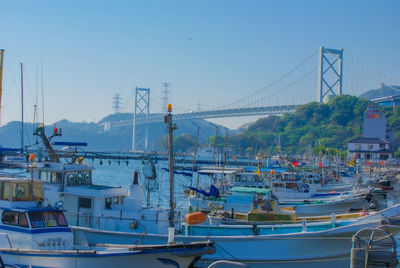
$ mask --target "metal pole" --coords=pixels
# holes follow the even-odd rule
[[[196,141],[194,151],[193,161],[192,168],[192,174],[190,184],[191,187],[192,185],[193,179],[195,167],[196,161],[197,149],[199,138],[199,132],[200,128],[198,125],[196,137]]]
[[[2,84],[3,74],[4,54],[4,49],[0,49],[0,116],[1,114],[1,108],[2,92]],[[0,119],[1,120],[1,117]],[[1,124],[1,121],[0,122]]]
[[[323,96],[323,80],[322,82],[323,76],[323,52],[324,48],[322,45],[319,49],[319,59],[320,57],[319,66],[319,100],[317,101],[322,102]]]
[[[23,153],[24,149],[24,118],[23,111],[24,113],[23,105],[24,103],[23,98],[24,94],[23,87],[23,63],[20,63],[21,81],[21,153]]]
[[[135,138],[136,124],[136,120],[137,104],[137,95],[138,93],[137,88],[136,86],[135,93],[135,103],[133,117],[133,122],[132,139],[132,151],[135,151],[136,147],[135,149]]]
[[[167,111],[168,113],[164,118],[164,120],[167,125],[168,135],[168,142],[169,164],[169,175],[170,197],[170,204],[169,221],[169,225],[170,227],[174,227],[174,211],[175,207],[174,198],[174,170],[173,139],[173,130],[175,130],[175,126],[172,125],[172,107],[169,103]]]
[[[343,79],[343,49],[341,49],[340,52],[338,62],[338,70],[339,76],[338,91],[338,95],[342,95],[343,89],[342,81]]]
[[[145,114],[146,118],[146,122],[148,119],[149,114],[150,98],[150,91],[149,89],[147,96],[147,103],[146,116]],[[146,124],[145,127],[145,151],[148,151],[148,124]]]
[[[218,163],[215,157],[217,144],[218,130],[218,124],[216,127],[215,138],[214,142],[213,157],[213,161],[216,160],[216,166],[218,166]]]

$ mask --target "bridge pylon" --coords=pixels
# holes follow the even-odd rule
[[[320,55],[319,64],[319,102],[323,102],[325,96],[330,95],[338,96],[342,94],[342,87],[343,65],[343,49],[329,49],[321,46],[319,50],[319,57]],[[334,91],[336,87],[336,92]]]
[[[150,101],[150,88],[140,88],[136,87],[135,92],[135,101],[133,119],[132,145],[132,151],[137,150],[138,146],[144,144],[144,148],[147,152],[148,148],[148,126],[146,123],[143,127],[144,133],[138,136],[139,132],[136,126],[136,122],[138,121],[139,117],[146,120],[149,115]]]

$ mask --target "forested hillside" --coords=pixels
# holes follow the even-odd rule
[[[347,95],[334,97],[328,104],[313,102],[301,106],[292,114],[286,114],[281,117],[277,116],[272,116],[260,119],[253,124],[249,125],[242,133],[229,138],[229,143],[238,149],[242,154],[250,151],[268,153],[275,153],[279,138],[282,152],[292,154],[305,152],[309,146],[316,147],[323,146],[345,151],[347,148],[347,142],[356,137],[362,135],[362,128],[363,114],[369,102],[368,100]],[[400,108],[382,107],[380,109],[385,115],[390,126],[393,130],[395,134],[395,149],[397,150],[400,140]]]

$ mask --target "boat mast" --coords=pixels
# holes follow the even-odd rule
[[[168,135],[168,142],[169,164],[169,175],[170,197],[170,202],[169,223],[169,227],[175,228],[174,227],[174,216],[175,218],[174,212],[175,208],[174,197],[174,171],[173,138],[173,132],[176,128],[176,124],[172,125],[172,105],[168,104],[167,108],[168,114],[164,117],[164,121],[167,125]]]
[[[0,49],[0,117],[1,115],[1,108],[2,92],[2,85],[3,71],[4,55],[4,49]],[[1,120],[1,116],[0,119]],[[1,121],[0,122],[1,124]]]
[[[196,162],[197,149],[199,140],[199,134],[200,126],[197,127],[196,141],[194,151],[193,161],[192,168],[192,174],[190,184],[191,187],[192,185],[194,173]]]
[[[20,63],[21,81],[21,153],[23,153],[24,149],[24,120],[23,111],[24,113],[23,104],[24,104],[23,97],[24,96],[23,92],[23,63]]]

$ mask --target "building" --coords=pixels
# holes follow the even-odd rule
[[[363,127],[363,136],[352,140],[348,144],[348,151],[349,157],[354,157],[356,154],[358,158],[365,160],[385,160],[392,157],[393,149],[392,147],[393,143],[393,133],[390,129],[387,123],[385,116],[379,110],[377,104],[371,103],[367,108],[364,114]]]
[[[348,145],[348,149],[349,157],[354,157],[356,154],[358,158],[365,160],[385,160],[392,157],[392,153],[390,149],[391,143],[387,140],[376,138],[368,138],[360,137],[349,141]]]

